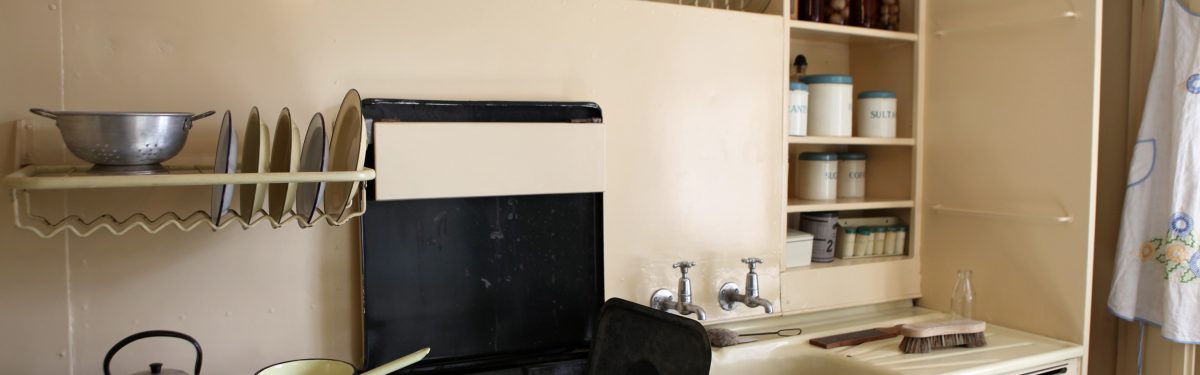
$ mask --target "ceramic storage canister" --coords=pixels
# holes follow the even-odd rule
[[[826,74],[805,76],[802,81],[809,86],[809,104],[808,135],[817,136],[850,137],[852,133],[853,79],[850,75]]]
[[[855,135],[861,137],[896,138],[897,101],[896,93],[889,91],[865,91],[857,95],[857,109],[855,115]]]
[[[791,136],[803,136],[807,135],[808,109],[808,100],[809,94],[808,89],[808,85],[801,82],[790,82],[788,117],[788,134]]]
[[[838,164],[837,171],[838,175],[837,184],[837,198],[861,198],[865,197],[866,170],[867,154],[859,152],[846,152],[837,154]]]
[[[813,200],[835,200],[837,196],[838,168],[837,153],[805,152],[800,154],[795,162],[795,180],[793,184],[793,195],[800,199]]]

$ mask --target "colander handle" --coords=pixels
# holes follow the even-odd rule
[[[51,119],[57,119],[57,116],[53,113],[44,109],[38,108],[31,108],[30,111],[31,112],[40,116],[45,117]]]
[[[189,120],[194,121],[208,117],[216,113],[215,111],[211,110],[199,114],[193,115]]]
[[[208,117],[216,113],[211,110],[206,112],[205,112],[191,116],[185,124],[184,127],[185,131],[190,130],[193,125],[194,121]]]

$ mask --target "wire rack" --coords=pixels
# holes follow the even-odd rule
[[[232,209],[223,214],[219,226],[208,211],[198,210],[183,215],[172,210],[153,217],[140,212],[121,218],[106,213],[92,218],[72,214],[60,219],[52,219],[33,213],[30,191],[49,190],[71,190],[101,188],[124,188],[147,187],[239,185],[272,183],[353,182],[365,182],[375,179],[375,171],[369,168],[357,171],[340,172],[246,173],[212,174],[212,167],[203,165],[185,166],[167,166],[168,172],[163,174],[128,176],[100,175],[89,173],[87,166],[43,166],[31,165],[19,169],[3,179],[3,185],[11,190],[15,226],[34,232],[44,238],[50,238],[62,233],[70,233],[83,237],[104,230],[117,236],[138,228],[152,234],[173,227],[185,232],[204,227],[216,231],[231,225],[239,225],[245,230],[267,221],[275,229],[294,222],[304,229],[323,221],[332,226],[340,226],[363,214],[366,206],[365,183],[361,184],[355,199],[345,213],[327,213],[318,208],[310,222],[293,210],[289,210],[277,219],[261,209],[247,217]]]

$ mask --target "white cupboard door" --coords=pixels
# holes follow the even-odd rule
[[[1084,343],[1088,320],[1098,114],[1099,66],[1099,6],[1096,0],[999,0],[955,1],[930,1],[923,39],[927,44],[925,94],[921,180],[923,224],[920,228],[923,306],[948,311],[957,269],[974,270],[975,318],[1076,343]]]

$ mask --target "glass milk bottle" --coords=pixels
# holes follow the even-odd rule
[[[972,271],[968,270],[959,270],[957,274],[957,281],[952,295],[951,304],[951,314],[954,319],[972,319],[973,315],[973,304],[975,296],[973,292],[971,281]]]

